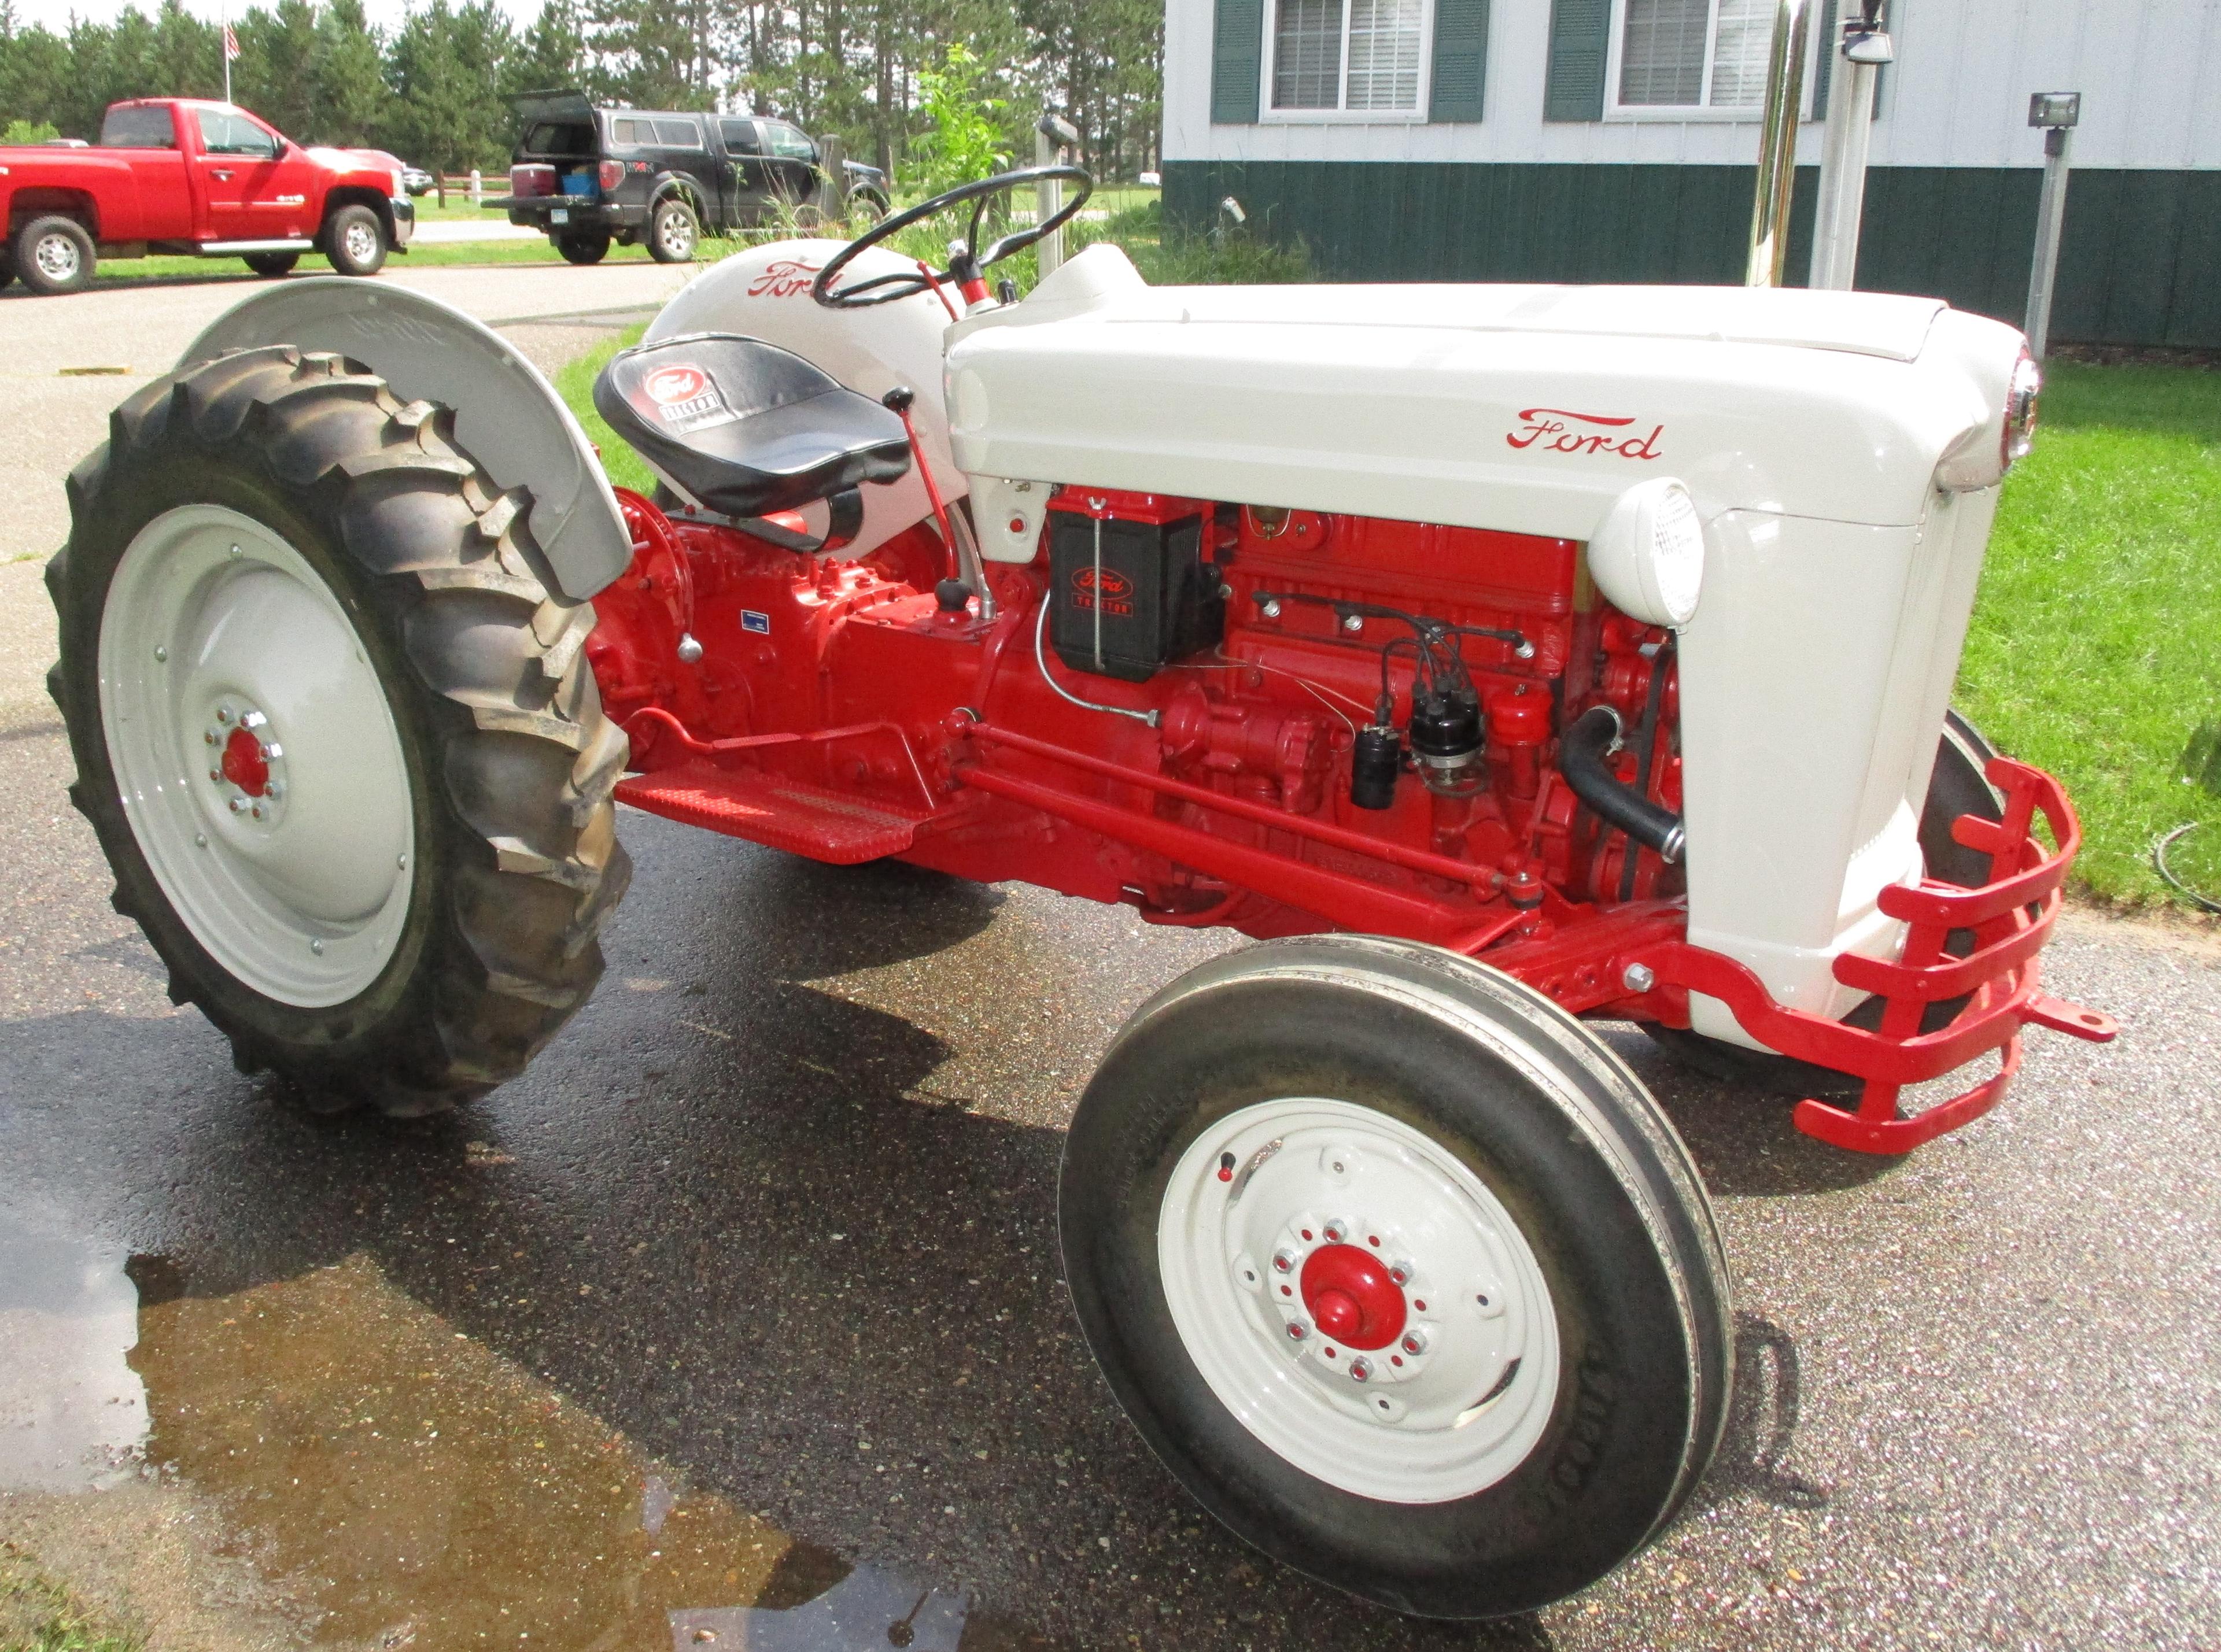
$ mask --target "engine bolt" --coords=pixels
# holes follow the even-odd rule
[[[1261,613],[1266,619],[1278,619],[1281,613],[1281,605],[1278,600],[1267,600],[1261,605]]]
[[[1364,1382],[1369,1380],[1373,1368],[1367,1360],[1361,1358],[1352,1361],[1348,1373],[1354,1381]]]
[[[1352,614],[1343,618],[1342,628],[1344,632],[1354,634],[1362,633],[1365,622],[1362,614]]]
[[[1629,991],[1638,993],[1648,993],[1655,986],[1656,979],[1654,970],[1640,962],[1627,965],[1623,976],[1623,982]]]

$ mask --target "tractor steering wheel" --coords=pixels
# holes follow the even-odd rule
[[[1016,170],[960,185],[876,223],[842,248],[816,275],[809,291],[817,303],[832,308],[860,308],[899,301],[948,282],[955,283],[968,303],[985,296],[984,269],[1036,242],[1072,219],[1092,194],[1092,178],[1084,168],[1068,164]],[[881,244],[897,233],[968,201],[973,203],[966,240],[952,244],[949,265],[945,270],[913,274],[892,272],[835,289],[833,284],[841,270],[867,249]],[[975,251],[987,202],[992,196],[1023,185],[1053,179],[1077,184],[1077,193],[1044,222],[1000,237],[983,252]]]

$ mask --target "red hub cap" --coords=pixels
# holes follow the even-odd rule
[[[1304,1263],[1300,1280],[1303,1300],[1322,1335],[1357,1350],[1376,1350],[1388,1345],[1404,1329],[1407,1315],[1405,1300],[1385,1262],[1353,1244],[1329,1244],[1315,1250]]]
[[[220,768],[225,779],[249,796],[260,797],[266,794],[270,778],[270,767],[259,739],[246,727],[234,727],[224,743]]]

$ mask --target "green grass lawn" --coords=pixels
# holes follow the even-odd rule
[[[2186,821],[2203,823],[2169,855],[2175,870],[2194,887],[2221,897],[2221,762],[2212,745],[2221,726],[2221,372],[2148,366],[2091,366],[2055,361],[2049,368],[2035,449],[2007,480],[1960,677],[1961,706],[2003,749],[2061,776],[2077,803],[2086,838],[2077,875],[2088,893],[2124,902],[2187,904],[2160,881],[2149,861],[2154,838]]]

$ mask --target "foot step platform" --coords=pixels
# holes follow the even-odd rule
[[[626,777],[615,789],[617,801],[675,820],[829,863],[854,864],[898,853],[910,847],[929,814],[760,771],[736,772],[699,763]]]

